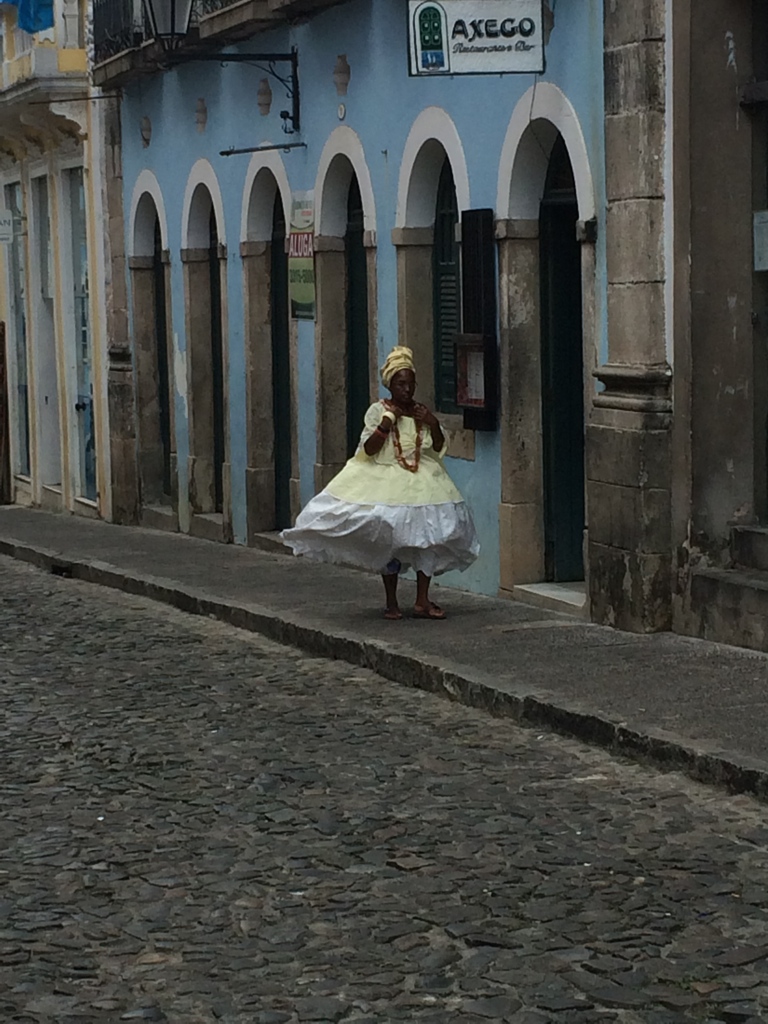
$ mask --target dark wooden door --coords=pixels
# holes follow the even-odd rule
[[[274,438],[275,504],[275,529],[283,529],[291,525],[290,481],[291,477],[291,377],[289,324],[288,259],[285,249],[286,225],[281,196],[278,191],[274,202],[271,248],[271,328]]]
[[[12,495],[10,460],[10,418],[9,411],[8,364],[6,346],[6,326],[4,322],[0,322],[0,504],[10,504]]]
[[[564,142],[559,137],[552,152],[540,217],[542,380],[542,401],[544,480],[545,553],[546,579],[554,581],[575,581],[584,579],[582,542],[585,519],[584,477],[584,400],[581,277],[581,253],[576,237],[578,213],[572,169]]]
[[[347,227],[345,239],[347,294],[347,455],[353,455],[357,447],[363,426],[365,414],[370,404],[368,288],[367,259],[364,243],[364,226],[362,202],[357,179],[353,174],[350,185],[348,198]]]
[[[166,289],[165,266],[163,259],[162,240],[159,220],[155,218],[153,267],[153,289],[157,374],[159,431],[162,450],[162,491],[164,496],[170,499],[172,494],[171,465],[171,400],[166,308]]]
[[[211,363],[213,390],[213,451],[215,511],[219,513],[223,512],[223,468],[225,457],[224,372],[222,320],[222,299],[220,263],[218,247],[218,237],[215,213],[211,208],[209,229],[210,233],[209,256],[211,357]]]

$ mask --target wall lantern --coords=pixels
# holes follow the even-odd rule
[[[166,52],[173,52],[184,42],[189,30],[192,12],[193,0],[142,0],[153,38],[158,41]]]
[[[298,50],[294,46],[290,53],[213,53],[185,52],[182,48],[189,31],[193,4],[193,0],[142,0],[152,36],[160,45],[165,55],[164,66],[170,66],[201,61],[224,64],[231,63],[243,63],[251,65],[284,85],[292,109],[279,112],[287,135],[300,132],[300,101],[298,71]],[[276,64],[290,64],[290,70],[284,74],[277,73]]]

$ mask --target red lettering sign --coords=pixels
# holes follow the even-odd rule
[[[314,255],[314,237],[312,232],[297,232],[290,235],[289,254],[290,258],[312,258]]]

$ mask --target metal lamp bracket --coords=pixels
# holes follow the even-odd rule
[[[291,103],[291,109],[281,111],[284,133],[289,134],[300,133],[300,96],[298,72],[298,49],[294,46],[290,53],[261,53],[190,54],[175,52],[168,54],[165,62],[170,66],[200,61],[209,62],[216,62],[222,65],[229,63],[246,63],[251,65],[274,79],[286,89],[287,96]],[[291,69],[286,73],[279,73],[275,65],[289,63]]]

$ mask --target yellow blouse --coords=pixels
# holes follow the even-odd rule
[[[342,501],[364,505],[382,504],[391,505],[426,505],[459,502],[463,500],[444,467],[442,460],[446,452],[447,441],[439,453],[434,451],[431,434],[428,428],[422,427],[421,459],[418,471],[414,473],[404,469],[397,461],[392,433],[387,439],[381,450],[374,456],[367,456],[363,446],[382,420],[385,409],[383,402],[375,402],[367,412],[358,450],[326,488],[326,492]],[[398,426],[403,455],[412,463],[416,446],[417,430],[413,417],[401,417]]]

